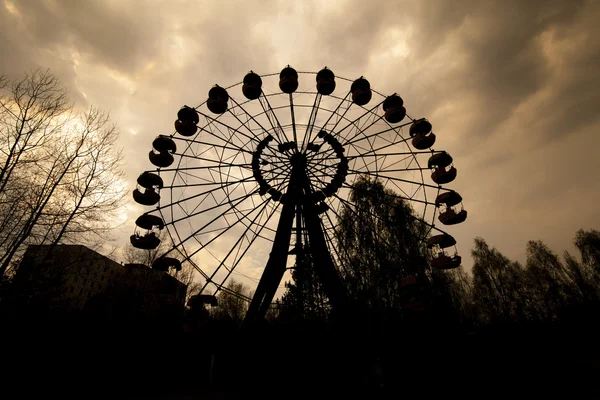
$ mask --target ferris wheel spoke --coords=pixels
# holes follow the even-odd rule
[[[387,183],[391,183],[393,185],[401,192],[406,195],[408,200],[411,200],[416,202],[420,202],[426,204],[430,204],[425,200],[421,200],[416,198],[416,196],[422,188],[425,193],[425,188],[421,185],[416,185],[415,184],[416,188],[412,194],[407,193],[404,189],[399,186],[395,181],[391,180],[386,180]]]
[[[177,244],[173,246],[173,249],[177,248],[182,245],[187,241],[194,238],[204,230],[222,217],[224,213],[221,213],[206,223],[200,228],[184,239]],[[239,223],[239,219],[238,221],[230,225],[219,234],[200,246],[200,248],[191,253],[189,257],[192,257],[205,247],[212,243],[217,239],[223,234]],[[244,197],[236,203],[230,206],[230,207],[226,212],[230,210],[245,200],[246,197]],[[261,205],[268,203],[267,202],[271,199],[266,198]],[[218,206],[226,205],[231,203],[225,203]],[[218,207],[211,207],[212,210]],[[202,212],[208,211],[207,209]],[[166,254],[172,250],[169,250]]]
[[[181,263],[182,262],[188,262],[196,271],[200,273],[202,277],[206,280],[208,276],[192,259],[190,259],[185,248],[180,248],[182,249],[177,249],[177,251],[182,257]],[[174,237],[169,230],[168,233],[170,239],[172,243],[176,242],[175,238]],[[165,256],[168,253],[162,253],[161,257]],[[176,233],[179,239],[179,235],[176,231]]]
[[[362,114],[361,114],[353,120],[352,120],[342,128],[340,130],[336,131],[335,130],[335,135],[347,141],[348,141],[341,133],[343,132],[350,127],[355,126],[358,128],[357,123],[358,122],[364,117],[368,115],[374,115],[380,119],[383,117],[378,117],[373,111],[377,109],[382,105],[383,101],[381,101],[373,107],[369,109],[365,109],[367,110]],[[360,128],[358,129],[362,131]],[[333,131],[332,129],[332,133],[333,135]]]
[[[202,182],[202,181],[205,183],[199,183],[195,184],[186,182],[186,187],[187,185],[202,186],[207,185],[214,184],[214,181],[206,178],[206,177],[196,175],[187,171],[181,171],[177,173],[177,174],[180,179],[186,181],[189,179],[187,178],[195,179]],[[172,188],[174,186],[172,185],[168,187]]]
[[[303,139],[300,148],[301,151],[304,151],[305,140],[309,140],[305,143],[310,143],[311,138],[315,123],[322,97],[321,93],[317,92],[313,105],[309,119]]]
[[[389,143],[377,148],[373,148],[365,150],[365,155],[375,155],[376,158],[378,153],[379,152],[392,146],[395,146],[407,141],[409,139],[403,139],[401,140]],[[352,144],[353,148],[357,148],[355,144]]]
[[[367,138],[380,136],[385,133],[393,131],[399,136],[400,136],[398,131],[402,128],[409,125],[413,123],[413,120],[403,124],[399,124],[395,126],[390,126],[390,127],[371,134],[360,136],[361,132],[357,133],[356,135],[349,139],[344,143],[345,145],[354,143],[363,140]],[[408,138],[403,140],[404,141],[408,140]]]
[[[338,196],[334,194],[334,195],[339,201],[341,206],[344,206],[344,209],[349,211],[352,213],[360,220],[361,216],[353,209],[351,203],[344,200]],[[375,236],[383,243],[387,246],[390,251],[394,251],[394,247],[385,239],[380,236],[376,229],[375,229],[370,225],[368,223],[368,230]],[[343,220],[342,216],[332,209],[329,210],[335,214],[339,221]],[[379,217],[369,212],[366,213],[375,218],[380,219]],[[356,236],[358,234],[352,224],[351,228]]]
[[[345,206],[345,208],[353,212],[356,216],[360,218],[360,215],[351,207],[355,206],[351,203],[345,200],[339,196],[335,193],[333,195],[339,202]],[[443,232],[443,231],[436,227],[432,224],[429,224],[415,216],[411,214],[408,214],[414,219],[427,225],[436,230]],[[372,232],[392,249],[392,248],[386,240],[380,237],[376,231],[372,230]],[[364,211],[370,216],[377,219],[381,219],[382,218],[370,212]],[[345,186],[351,188],[353,186]]]
[[[340,256],[335,245],[332,240],[330,236],[326,231],[323,223],[321,220],[321,228],[324,233],[324,237],[327,249],[330,253],[335,255],[335,257],[331,257],[334,264],[339,272],[342,272],[347,275],[347,271],[345,265],[341,261]]]
[[[343,248],[343,251],[347,260],[350,260],[351,258],[347,248],[345,247],[343,240],[340,240],[338,229],[334,229],[334,234],[336,235],[336,239],[338,246]],[[333,224],[331,218],[328,213],[330,212],[335,215],[337,221],[342,221],[343,219],[338,210],[335,210],[331,207],[325,214],[332,226]],[[350,226],[354,234],[357,235],[357,233],[353,226]],[[338,251],[338,257],[341,261],[340,262],[343,266],[343,258],[340,257]],[[338,222],[337,227],[341,224]],[[348,274],[347,268],[345,271]]]
[[[224,265],[226,261],[238,245],[243,242],[243,240],[246,236],[246,234],[250,229],[251,224],[249,224],[231,248],[227,254],[221,261],[207,280],[203,289],[211,282],[212,282],[215,276]],[[252,220],[253,223],[264,211],[267,207],[270,199],[266,199],[258,206],[262,208],[256,215]],[[216,240],[217,236],[207,242],[194,252],[190,255],[192,256],[196,254],[215,240]],[[228,227],[227,230],[236,225],[237,222]],[[275,209],[271,212],[270,216],[274,215]],[[258,237],[256,234],[254,238]]]
[[[318,168],[335,167],[338,163],[334,160],[331,161],[327,160],[323,160],[317,157],[312,159],[307,160],[307,165],[311,166],[313,168]]]
[[[287,137],[277,118],[266,97],[262,93],[259,101],[264,112],[253,115],[249,113],[238,103],[233,98],[232,101],[244,112],[244,116],[258,125],[265,134],[269,135],[268,131],[256,118],[261,115],[266,115],[275,134],[274,138],[277,143],[282,144],[283,142],[280,136],[281,134],[287,141]],[[270,157],[275,157],[281,160],[286,160],[276,153],[270,146],[265,146],[271,153]],[[244,122],[241,121],[238,116],[232,113],[232,114],[241,124],[245,126]],[[264,96],[264,103],[262,100]]]
[[[383,243],[387,246],[390,251],[394,251],[394,247],[384,238],[379,234],[379,232],[370,225],[368,225],[371,232]],[[352,203],[344,200],[336,194],[334,195],[341,203],[345,205],[345,209],[350,210],[357,218],[361,218],[357,211],[352,208],[353,207]],[[380,220],[381,218],[373,213],[366,211],[367,214],[372,217]]]
[[[324,130],[326,126],[327,126],[334,115],[338,117],[339,117],[339,118],[335,125],[336,126],[343,117],[348,111],[353,103],[347,99],[351,95],[351,93],[352,92],[348,91],[345,96],[344,98],[334,97],[335,98],[339,100],[340,100],[335,110],[331,111],[330,115],[324,124],[322,125],[321,130]],[[339,111],[341,108],[343,104],[348,104],[348,105],[341,116],[340,116]]]
[[[370,160],[365,158],[359,157],[357,157],[352,159],[353,162],[351,166],[352,168],[350,169],[363,169],[369,172],[370,172],[370,168],[368,167],[375,165],[376,168],[379,157],[376,157]],[[360,155],[360,151],[355,149],[353,144],[352,148]]]
[[[196,154],[192,146],[196,141],[189,139],[184,139],[174,135],[170,138],[183,141],[186,143],[186,147],[182,153],[178,153],[174,152],[173,155],[178,155],[182,156],[191,157],[185,153],[190,150],[193,154],[192,158],[198,157],[203,154],[209,151],[211,149],[209,148],[199,154]],[[202,127],[197,128],[202,132],[203,131],[208,133],[211,137],[219,139],[227,145],[234,146],[237,151],[247,151],[239,146],[237,146],[226,139],[221,137],[209,129],[206,128],[210,125],[206,124]],[[209,161],[214,162],[214,159]]]
[[[326,179],[328,178],[331,179],[331,175],[330,174],[320,173],[321,174],[313,172],[312,175],[315,177]]]
[[[294,109],[293,95],[290,92],[289,97],[290,111],[291,117],[294,143],[296,148],[296,152],[298,152],[298,142],[297,138],[296,125]]]
[[[242,294],[234,291],[230,289],[225,286],[223,286],[219,288],[219,290],[229,294],[236,298],[241,299],[247,302],[250,302],[251,300],[252,299],[247,296]],[[229,341],[231,342],[234,340],[232,339]]]
[[[400,199],[406,201],[416,202],[428,205],[435,206],[435,203],[426,200],[416,199],[413,192],[412,196],[405,192],[398,186],[395,187],[397,188],[405,193],[405,196],[394,193],[383,192],[384,195],[395,199]],[[357,190],[366,194],[370,194],[368,192],[361,189],[357,187],[352,185],[344,184],[343,187],[349,189],[353,190]],[[421,190],[418,187],[417,190]]]
[[[322,125],[320,130],[324,130],[327,125],[331,119],[334,115],[340,117],[339,112],[343,104],[348,104],[348,106],[342,115],[346,115],[346,113],[352,104],[352,102],[347,100],[351,93],[349,90],[343,98],[332,95],[328,96],[336,99],[340,100],[335,110],[330,110],[328,109],[324,110],[330,112],[329,116],[323,125]],[[308,143],[311,143],[309,136]],[[311,94],[313,92],[306,92]]]
[[[269,150],[270,154],[263,154],[264,159],[265,158],[274,158],[278,160],[280,162],[289,163],[289,157],[283,157],[274,149],[269,145],[265,147],[265,150]]]
[[[361,155],[365,153],[374,154],[370,151],[374,149],[380,150],[374,153],[376,159],[380,154],[384,154],[380,151],[404,142],[402,141],[390,140],[383,136],[378,138],[373,136],[369,136],[371,137],[365,138],[366,143],[362,142],[363,143],[356,142],[347,145],[348,148],[352,148],[356,153]],[[379,148],[375,147],[375,141],[379,141],[378,140],[383,142]],[[395,139],[399,137],[397,135]]]
[[[191,177],[202,180],[206,180],[208,182],[200,183],[188,183],[173,185],[165,185],[162,189],[170,189],[188,187],[219,185],[221,185],[224,183],[220,181],[215,181],[214,179],[211,181],[206,178],[201,178],[189,173],[185,172],[181,172],[181,175],[185,175]],[[228,184],[232,184],[249,181],[253,180],[251,176],[244,178],[235,178],[238,180],[226,182]],[[182,180],[186,180],[183,177]]]
[[[376,123],[382,120],[384,116],[378,116],[375,114],[371,114],[361,126],[360,121],[354,121],[347,125],[352,126],[356,128],[354,131],[357,133],[353,136],[352,136],[350,140],[348,138],[344,138],[346,146],[350,142],[352,138],[355,138],[361,135],[366,138],[370,145],[371,143],[371,138],[382,137],[381,131],[378,132],[378,135],[371,137],[371,135],[367,135],[366,131]],[[349,136],[353,130],[348,130]],[[373,120],[369,123],[370,118]]]
[[[217,187],[212,189],[197,193],[189,197],[183,198],[181,199],[163,206],[158,206],[155,210],[159,211],[177,204],[194,199],[215,191],[220,190],[225,185],[219,182],[216,182],[210,185],[217,185]],[[238,181],[230,182],[226,183],[225,186],[233,185],[237,183],[242,183],[248,181],[253,180],[253,177],[249,177]],[[172,188],[174,186],[167,186],[162,189],[168,188]],[[199,184],[195,186],[203,186],[206,184]],[[174,187],[180,187],[179,185]]]
[[[236,145],[232,140],[235,136],[236,131],[232,131],[233,128],[227,125],[230,133],[230,139],[215,134],[214,132],[207,129],[203,130],[209,133],[211,137],[215,138],[225,143],[225,146],[208,142],[203,142],[192,139],[179,139],[184,140],[189,143],[186,150],[191,149],[191,144],[198,144],[215,147],[220,147],[224,149],[235,151],[239,151],[245,154],[248,153],[253,154],[254,150],[249,150],[246,148],[252,149],[253,147],[252,143],[255,139],[256,135],[253,137],[245,136],[249,138],[245,141],[241,141],[242,145]],[[265,156],[276,158],[282,161],[288,161],[278,154],[268,145],[264,150],[269,150],[271,154],[265,154]],[[224,134],[219,128],[219,132],[224,135]],[[206,151],[210,150],[209,146]],[[227,145],[234,146],[232,147],[226,146]]]
[[[416,220],[416,221],[425,225],[442,233],[446,234],[447,232],[443,231],[443,230],[438,228],[433,224],[431,224],[416,216],[411,213],[407,213],[408,216],[412,219]],[[334,196],[350,209],[351,205],[349,202],[344,200],[335,194],[334,195]],[[379,219],[381,218],[376,215],[368,212],[367,213],[369,214],[373,217]],[[407,199],[411,201],[417,201],[414,199]]]
[[[345,117],[347,113],[350,109],[353,103],[353,102],[346,100],[350,93],[349,91],[344,100],[339,103],[337,108],[335,112],[330,115],[330,116],[321,128],[320,131],[325,131],[334,136],[338,134],[334,131],[338,125]],[[328,130],[326,129],[327,125],[333,116],[334,115],[338,116],[337,120],[332,128]],[[343,113],[339,116],[338,110],[340,110],[342,104],[347,102],[348,104]],[[323,155],[328,154],[332,154],[334,150],[330,148],[325,151]],[[316,154],[313,154],[308,161],[310,162],[315,158]],[[308,143],[314,143],[318,136],[311,141]]]
[[[267,222],[256,221],[252,222],[248,216],[244,215],[243,210],[235,211],[235,209],[232,213],[228,213],[227,215],[231,214],[236,215],[240,222],[243,226],[248,228],[251,232],[256,233],[255,229],[260,228],[262,224]],[[265,230],[273,234],[276,232],[273,228],[267,226],[263,226]],[[265,236],[260,236],[263,240],[271,241],[271,239]],[[246,211],[256,210],[258,207],[254,207],[251,209],[247,209]],[[260,213],[261,215],[264,214],[264,208]],[[271,208],[277,209],[278,207],[277,205]],[[251,213],[247,214],[250,215]]]
[[[245,108],[244,108],[232,98],[231,99],[233,103],[235,103],[236,107],[243,111],[244,115],[245,116],[254,122],[261,128],[263,132],[267,135],[269,134],[267,129],[255,119],[256,118],[249,113],[248,113]],[[237,119],[240,124],[246,127],[246,129],[254,134],[251,129],[250,130],[247,126],[247,122],[245,123],[240,120],[238,116],[233,113],[230,108],[230,113]],[[276,136],[274,138],[276,142],[281,143],[280,139],[277,134],[277,131],[274,126],[273,128],[276,132]],[[269,119],[268,115],[266,119]]]
[[[219,285],[217,289],[222,288],[224,284],[231,274],[235,272],[235,269],[254,243],[257,238],[261,237],[260,234],[266,225],[275,213],[278,207],[279,206],[275,206],[267,218],[267,220],[262,224],[257,232],[251,231],[255,235],[250,239],[248,240],[248,244],[244,250],[234,262],[230,268],[228,268],[228,274],[224,278]],[[226,255],[225,260],[229,257]],[[218,289],[214,294],[218,293]],[[248,299],[249,302],[252,299]]]
[[[219,125],[228,129],[233,137],[236,133],[243,136],[251,141],[254,141],[258,144],[261,140],[256,134],[246,127],[246,125],[242,123],[240,127],[235,128],[225,123],[217,118],[214,118],[209,115],[197,110],[197,112],[210,122],[204,126],[213,126],[221,132],[217,126]],[[240,130],[242,125],[254,136],[250,136]],[[207,130],[203,127],[202,129],[218,137],[213,131]],[[229,141],[220,137],[220,139],[226,142],[230,142]]]
[[[382,162],[381,166],[382,170],[387,170],[388,168],[400,166],[401,164],[406,162],[409,159],[408,164],[405,165],[404,168],[405,169],[411,168],[411,166],[413,162],[416,157],[414,155],[412,156],[405,156],[394,161],[392,157],[388,157],[387,155],[383,155],[382,158]],[[390,158],[392,162],[386,165],[386,160],[387,162],[388,158]]]
[[[331,164],[333,165],[324,165],[318,168],[316,167],[310,169],[317,172],[321,172],[325,173],[324,171],[328,170],[326,169],[332,169],[334,173],[337,168],[337,165],[335,164]]]
[[[282,168],[281,169],[277,174],[273,174],[273,175],[269,180],[265,179],[267,183],[277,180],[283,180],[284,182],[288,180],[290,176],[291,172],[291,165],[289,165]],[[273,169],[269,171],[273,171],[276,169]]]
[[[412,168],[392,169],[387,169],[381,168],[377,169],[379,172],[384,173],[392,173],[405,172],[424,171],[428,170],[428,168],[418,167],[419,168],[415,167],[416,168]]]
[[[264,166],[275,166],[275,168],[279,168],[284,167],[289,165],[289,159],[277,160],[270,160],[270,159],[266,157],[265,156],[263,160],[262,158],[260,163]]]
[[[202,141],[194,139],[190,139],[178,136],[174,136],[170,138],[173,139],[192,144],[210,146],[223,148],[227,150],[238,151],[251,154],[254,153],[250,150],[248,150],[243,147],[239,147],[231,144],[232,148],[226,145],[222,145],[214,143]],[[221,138],[218,138],[223,141],[227,144],[231,143]],[[246,142],[245,145],[249,143],[250,142]]]
[[[350,160],[358,158],[380,157],[381,156],[410,156],[420,154],[426,154],[430,155],[433,153],[438,153],[443,151],[430,150],[425,151],[405,152],[379,153],[381,154],[371,154],[351,156],[345,156]],[[338,157],[328,157],[321,160],[331,160],[333,161],[338,160]]]
[[[257,234],[263,239],[267,241],[272,241],[272,239],[266,236],[260,236],[260,234],[256,232],[256,229],[262,227],[262,224],[268,222],[268,221],[263,222],[259,221],[252,224],[248,224],[248,222],[249,218],[245,217],[242,216],[243,220],[241,221],[244,226],[248,227],[250,231],[256,234]],[[276,230],[274,228],[264,225],[264,230],[272,234],[276,234]],[[271,208],[277,209],[278,207],[279,206],[274,206]],[[258,230],[262,231],[262,228]]]
[[[247,158],[247,154],[243,153],[242,155],[244,159],[244,162],[248,162]],[[254,200],[254,196],[249,199],[251,200],[254,207],[256,207],[255,201]],[[246,186],[247,185],[242,185],[247,195],[248,193]],[[240,167],[240,172],[243,176],[243,172]]]
[[[333,245],[331,241],[331,239],[328,234],[324,234],[325,239],[328,246],[331,245],[331,248],[335,249],[336,253],[339,262],[337,264],[343,268],[345,273],[347,274],[347,271],[341,260],[337,251]],[[309,178],[309,183],[311,191],[312,192],[314,193],[316,191],[312,181]],[[335,228],[328,215],[326,210],[325,214],[326,214],[329,221],[334,229],[335,231]],[[319,222],[324,229],[324,225],[322,218],[319,218]],[[322,231],[326,233],[326,228]],[[306,237],[305,242],[309,241],[307,239]],[[328,238],[329,242],[327,243]],[[321,183],[323,183],[322,180]]]
[[[341,139],[337,139],[345,146],[349,141],[341,132],[345,131],[348,127],[355,126],[358,133],[354,137],[364,133],[364,130],[357,124],[364,116],[369,115],[373,115],[372,111],[378,108],[382,103],[382,102],[352,120],[345,126],[341,129],[337,131],[335,129],[340,121],[345,117],[345,113],[338,121],[331,130],[330,132],[334,137],[338,137]],[[328,156],[334,154],[335,150],[331,147],[321,154],[321,156]],[[309,160],[310,161],[315,158],[314,154]],[[375,122],[368,126],[372,126]]]
[[[216,164],[215,166],[189,167],[190,168],[200,169],[205,168],[217,168],[221,166],[220,164],[223,163],[229,166],[250,166],[251,164],[230,163],[222,161],[223,160],[217,161],[209,158],[201,157],[195,154],[173,153],[173,155],[177,155],[183,158],[189,158],[195,160],[214,163]],[[182,169],[173,168],[169,169],[164,167],[161,171],[176,171]],[[236,158],[232,156],[227,158]]]
[[[267,119],[277,138],[278,143],[288,142],[289,140],[282,127],[273,108],[272,108],[267,96],[262,91],[259,97],[259,102],[263,110],[264,115],[266,115]]]
[[[279,182],[277,187],[276,190],[282,193],[286,193],[289,181],[290,180],[281,180],[283,181]],[[291,176],[291,172],[290,170],[290,174]]]
[[[205,280],[205,284],[202,288],[200,292],[203,292],[208,286],[210,284],[214,285],[216,289],[213,295],[215,295],[222,290],[229,293],[236,293],[227,288],[224,284],[231,274],[231,273],[235,273],[242,276],[247,277],[247,276],[241,273],[235,271],[235,269],[252,245],[257,238],[261,236],[255,235],[252,239],[248,240],[247,237],[248,245],[241,255],[239,253],[240,249],[238,249],[236,256],[237,260],[235,260],[232,266],[228,268],[225,264],[225,260],[229,257],[229,253],[225,258],[226,259],[221,259],[220,263],[216,270],[218,272],[223,266],[228,272],[225,278],[220,282],[222,283],[217,283],[214,278],[214,274],[211,276],[206,276]],[[238,297],[250,302],[251,298],[244,296]],[[238,245],[234,245],[231,250],[236,249],[234,248]],[[244,238],[244,235],[239,238]]]
[[[349,111],[354,103],[350,100],[346,100],[351,93],[352,92],[348,92],[346,96],[344,101],[340,102],[340,103],[336,109],[336,110],[340,110],[342,104],[347,104],[347,106],[342,114],[340,114],[337,112],[333,113],[332,116],[335,115],[337,119],[335,123],[331,129],[329,131],[332,135],[335,130],[340,122],[344,119],[346,115]],[[326,130],[327,124],[331,118],[332,117],[329,118],[325,124],[321,128],[322,130]]]
[[[228,271],[227,275],[223,279],[220,284],[215,284],[218,287],[214,294],[216,295],[219,290],[223,288],[225,283],[229,277],[235,270],[242,259],[250,249],[260,234],[267,224],[275,214],[279,206],[277,206],[272,209],[264,223],[259,228],[257,232],[252,231],[250,228],[253,224],[249,224],[247,228],[220,263],[207,281],[203,289],[207,287],[208,281],[213,281],[213,279],[219,270],[224,266],[226,261],[237,246],[243,242],[242,238],[246,237],[248,244],[240,256],[238,249],[238,256],[234,260],[230,268],[225,267]],[[255,235],[249,240],[246,235],[249,230]],[[266,204],[258,215],[262,214],[268,204]]]
[[[165,226],[173,225],[183,220],[215,210],[226,205],[230,202],[232,202],[240,200],[244,200],[253,194],[245,194],[245,195],[232,199],[231,199],[226,202],[222,202],[224,201],[219,202],[215,205],[207,208],[205,208],[200,211],[196,212],[197,207],[190,213],[182,217],[177,219],[173,219],[172,221],[165,223]],[[221,216],[226,215],[227,211],[219,215]]]
[[[156,171],[161,172],[174,172],[183,171],[198,170],[217,169],[221,166],[217,165],[201,166],[186,167],[174,168],[162,168],[154,170],[148,170],[145,172],[152,172]],[[243,167],[251,170],[251,163],[229,163],[228,166],[231,167]],[[213,159],[211,162],[215,162]]]
[[[333,223],[328,213],[330,211],[326,211],[325,214],[332,228],[328,229],[320,218],[322,227],[324,232],[332,231],[334,236],[336,236],[336,240],[335,240],[338,245],[336,246],[333,239],[329,233],[324,235],[329,247],[331,251],[335,252],[338,266],[340,266],[346,275],[349,275],[348,271],[338,250],[338,247],[341,247],[337,232]]]
[[[451,190],[440,186],[433,185],[427,184],[423,182],[418,182],[400,178],[388,176],[383,175],[372,172],[366,171],[353,170],[349,170],[348,175],[368,175],[372,176],[376,178],[382,178],[402,182],[418,185],[423,185],[421,186],[437,189],[443,189],[448,191]]]

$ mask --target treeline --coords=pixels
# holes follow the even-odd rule
[[[429,228],[419,220],[408,202],[384,187],[381,182],[361,177],[353,185],[348,205],[343,207],[334,236],[338,245],[333,254],[337,262],[358,322],[401,325],[411,321],[424,324],[435,324],[467,329],[496,324],[553,323],[594,323],[600,307],[600,232],[595,230],[576,232],[575,245],[579,253],[579,259],[567,252],[561,258],[540,241],[530,241],[527,245],[527,260],[525,265],[510,260],[480,238],[476,238],[472,252],[474,263],[472,272],[468,273],[462,268],[444,271],[431,269],[428,264],[428,250],[424,244]],[[288,289],[281,301],[279,318],[286,320],[313,320],[328,321],[331,311],[325,294],[317,279],[314,265],[310,257],[304,257],[304,264],[295,268],[292,273],[293,281],[287,284]]]
[[[461,269],[446,274],[446,283],[449,297],[460,314],[461,321],[477,325],[504,323],[549,323],[553,322],[590,324],[597,322],[600,309],[600,232],[596,230],[579,230],[576,235],[574,243],[579,253],[579,259],[565,251],[562,257],[552,251],[542,241],[531,241],[527,243],[526,261],[525,265],[510,260],[496,249],[490,246],[481,238],[476,238],[472,253],[474,263],[471,276]]]

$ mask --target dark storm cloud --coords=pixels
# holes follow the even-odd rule
[[[6,31],[19,30],[12,35],[19,40],[28,41],[33,45],[50,51],[68,45],[93,62],[102,63],[126,73],[133,73],[145,59],[150,58],[153,52],[157,50],[155,44],[156,38],[160,37],[162,26],[154,15],[147,13],[148,9],[140,4],[135,7],[124,8],[107,2],[70,0],[52,1],[22,0],[11,3],[19,16],[13,19],[11,24],[3,26]]]
[[[411,116],[431,118],[439,138],[436,146],[453,154],[460,176],[450,185],[464,196],[469,213],[468,222],[452,229],[465,256],[474,236],[481,235],[511,254],[518,254],[527,239],[543,238],[561,249],[578,227],[599,227],[600,215],[584,205],[597,200],[600,192],[588,172],[599,168],[597,134],[600,97],[598,78],[600,61],[599,4],[593,1],[301,1],[236,2],[226,1],[99,1],[0,0],[0,36],[3,40],[2,73],[16,74],[38,66],[51,68],[70,88],[79,104],[93,103],[110,110],[121,130],[130,182],[148,165],[146,155],[155,134],[172,132],[174,114],[182,104],[197,105],[203,102],[210,87],[216,83],[226,86],[238,82],[250,68],[261,73],[277,72],[288,62],[300,70],[317,70],[327,64],[338,75],[353,78],[364,74],[376,89],[384,93],[398,92],[404,99]],[[130,217],[141,211],[133,205]]]
[[[580,50],[575,54],[569,55],[570,70],[561,71],[557,77],[552,70],[540,41],[545,33],[566,37],[576,36],[595,27],[581,25],[582,20],[590,20],[589,13],[597,14],[597,4],[580,1],[568,2],[556,1],[449,2],[436,1],[410,2],[368,2],[358,1],[345,4],[344,12],[333,12],[320,17],[317,24],[318,34],[331,57],[340,65],[357,63],[366,69],[374,49],[381,51],[378,45],[393,28],[407,31],[407,46],[411,55],[405,60],[391,65],[371,65],[371,70],[389,70],[384,79],[378,75],[378,80],[397,82],[408,80],[406,97],[428,103],[427,108],[431,111],[448,101],[461,103],[472,98],[482,112],[464,128],[485,136],[490,135],[501,122],[510,117],[512,112],[521,102],[545,87],[558,84],[552,100],[567,101],[567,106],[575,111],[565,118],[561,112],[561,124],[585,124],[595,121],[594,105],[586,99],[595,100],[598,90],[588,82],[594,77],[589,75],[563,86],[559,82],[581,72],[581,66],[598,66],[598,38],[590,36],[582,43],[574,43]],[[550,137],[569,133],[561,126],[554,132],[545,132]],[[436,57],[442,57],[440,68],[430,71],[428,63],[441,61]],[[435,83],[424,91],[419,81]],[[578,100],[582,95],[587,101]]]
[[[598,214],[584,205],[598,196],[599,188],[595,186],[589,172],[600,166],[597,161],[599,140],[593,132],[598,123],[597,105],[600,101],[600,92],[598,83],[600,41],[596,25],[600,17],[598,3],[587,1],[419,2],[355,2],[345,3],[343,12],[334,11],[320,17],[317,35],[340,66],[347,62],[360,65],[375,87],[389,93],[396,91],[404,97],[409,111],[432,119],[439,138],[436,148],[444,148],[454,155],[459,172],[459,178],[450,185],[463,194],[470,214],[469,223],[450,230],[463,244],[459,249],[467,250],[474,232],[478,232],[513,255],[521,256],[526,239],[546,238],[558,251],[569,243],[576,229],[600,223]],[[397,57],[377,58],[394,44],[387,39],[396,30],[401,31],[406,53]]]

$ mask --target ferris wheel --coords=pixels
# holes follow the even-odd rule
[[[457,243],[453,237],[438,226],[458,224],[466,220],[460,194],[442,186],[453,181],[458,175],[448,152],[431,149],[437,138],[428,119],[409,117],[399,94],[384,95],[372,89],[364,76],[354,80],[338,77],[326,67],[317,73],[299,72],[288,66],[279,73],[262,75],[250,71],[240,83],[228,87],[214,86],[208,92],[208,99],[197,107],[184,106],[178,111],[174,134],[155,137],[148,159],[156,168],[142,173],[137,180],[138,188],[132,193],[136,202],[150,208],[136,220],[136,231],[131,237],[132,246],[143,249],[155,249],[160,245],[159,231],[166,229],[173,245],[151,266],[164,271],[189,263],[202,275],[205,284],[195,301],[214,304],[218,291],[226,291],[250,301],[247,319],[260,319],[265,315],[294,259],[308,251],[318,263],[318,276],[333,307],[345,304],[345,292],[340,275],[343,268],[336,231],[342,208],[352,213],[354,208],[349,195],[355,178],[362,176],[378,180],[412,206],[419,221],[428,227],[427,235],[421,238],[430,250],[430,267],[437,269],[452,269],[461,265],[461,257],[447,251]],[[257,284],[253,298],[231,291],[226,285],[232,277],[255,280]]]

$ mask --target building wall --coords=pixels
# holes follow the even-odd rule
[[[48,294],[48,301],[60,302],[67,308],[77,311],[82,311],[90,299],[103,295],[118,297],[122,295],[129,295],[129,301],[137,303],[130,306],[148,315],[159,313],[164,309],[173,309],[173,307],[183,307],[187,287],[169,275],[140,264],[120,264],[82,245],[37,245],[28,247],[24,255],[22,263],[15,276],[15,284],[28,283],[39,295]]]

